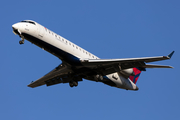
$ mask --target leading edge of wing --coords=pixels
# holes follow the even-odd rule
[[[88,59],[82,60],[80,61],[84,64],[88,63],[86,64],[92,64],[90,65],[95,64],[99,64],[103,63],[101,64],[116,63],[121,63],[136,62],[146,62],[146,63],[158,61],[164,60],[171,59],[172,55],[173,55],[174,51],[172,52],[167,56],[163,56],[149,57],[132,58],[115,59]]]

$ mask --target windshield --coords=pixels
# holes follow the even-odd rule
[[[20,21],[23,22],[30,23],[36,25],[35,22],[29,21]]]

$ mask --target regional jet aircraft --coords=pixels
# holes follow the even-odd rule
[[[62,62],[61,64],[47,74],[35,81],[30,83],[28,86],[33,88],[38,86],[45,85],[49,86],[61,83],[69,83],[70,87],[77,86],[79,81],[83,81],[83,79],[91,80],[92,81],[101,82],[110,86],[111,86],[128,90],[138,90],[136,83],[142,70],[143,71],[146,71],[146,68],[173,68],[170,66],[157,65],[147,64],[147,63],[164,60],[170,59],[173,55],[174,51],[167,56],[148,57],[134,58],[112,59],[101,59],[96,56],[61,36],[32,20],[25,20],[12,25],[14,35],[19,35],[21,39],[18,43],[23,44],[25,39],[45,50],[49,52],[59,58]]]

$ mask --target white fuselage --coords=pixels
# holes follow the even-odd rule
[[[12,27],[17,30],[16,34],[18,34],[22,37],[35,44],[45,50],[60,58],[61,60],[73,65],[81,66],[80,62],[81,60],[90,59],[99,59],[98,57],[89,52],[73,43],[59,35],[55,33],[41,25],[36,22],[32,21],[36,24],[34,24],[26,22],[20,22],[13,25]],[[116,87],[131,90],[136,90],[138,89],[136,85],[128,78],[123,77],[120,73],[116,72],[117,73],[110,74],[105,76],[107,77],[116,84]],[[58,53],[55,52],[55,50],[58,50]],[[36,39],[40,41],[38,43],[36,40]]]

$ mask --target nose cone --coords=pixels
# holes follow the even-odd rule
[[[16,23],[17,24],[13,24],[12,27],[14,29],[18,29],[19,25]]]
[[[20,35],[21,34],[20,27],[19,23],[14,24],[12,26],[14,35],[15,34],[16,35]]]

